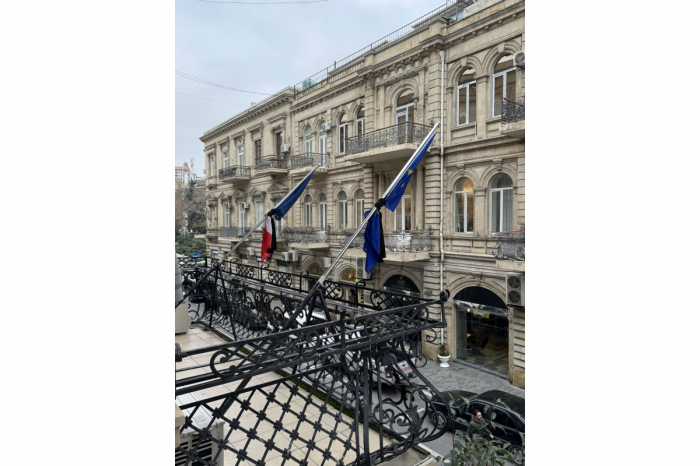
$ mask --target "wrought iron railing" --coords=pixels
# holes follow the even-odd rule
[[[318,165],[324,168],[329,168],[329,153],[305,153],[305,154],[297,156],[291,158],[291,170],[299,169],[307,167],[314,167]]]
[[[195,187],[204,187],[206,183],[206,180],[204,179],[197,179],[193,181],[195,182],[194,183]]]
[[[525,231],[514,231],[512,232],[503,232],[495,234],[497,238],[497,243],[493,250],[492,255],[499,259],[504,260],[525,261]]]
[[[407,122],[373,131],[346,139],[346,147],[345,154],[350,155],[401,144],[412,143],[418,144],[425,138],[432,128],[429,126],[411,122]]]
[[[399,253],[404,253],[427,252],[433,250],[431,235],[432,231],[429,229],[424,230],[390,230],[384,231],[384,239],[386,252]],[[355,230],[350,229],[338,232],[337,244],[344,246],[351,238],[351,236]],[[364,245],[364,241],[363,234],[359,234],[353,241],[349,248],[362,249]]]
[[[250,231],[251,227],[240,227],[232,226],[230,227],[221,227],[219,230],[219,236],[226,238],[240,238]]]
[[[295,227],[284,227],[281,231],[278,237],[291,243],[325,243],[330,241],[331,232],[330,229],[330,225],[324,228],[302,227],[301,228]]]
[[[236,165],[225,168],[219,169],[219,179],[223,180],[232,178],[241,177],[250,177],[250,166],[244,166]]]
[[[287,169],[287,159],[283,157],[279,156],[267,156],[256,160],[255,168],[256,172],[272,169]]]
[[[367,54],[379,51],[410,35],[427,29],[432,21],[439,18],[447,18],[454,22],[462,19],[464,8],[479,1],[477,0],[447,0],[444,5],[426,14],[339,61],[307,78],[294,86],[294,98],[298,98],[315,91],[332,82],[356,72],[364,67],[364,58]]]
[[[501,124],[509,124],[524,120],[525,120],[525,95],[522,96],[513,100],[503,98],[501,117]]]

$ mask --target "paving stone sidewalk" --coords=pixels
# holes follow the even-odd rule
[[[426,366],[418,369],[420,373],[426,377],[438,390],[442,391],[457,390],[464,390],[479,393],[491,390],[499,390],[525,398],[525,390],[517,387],[509,383],[508,380],[465,365],[453,362],[449,363],[450,367],[446,368],[440,367],[440,362],[429,360]]]

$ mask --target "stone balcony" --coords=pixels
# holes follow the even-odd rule
[[[230,167],[219,169],[219,180],[222,181],[233,182],[244,179],[250,179],[251,175],[251,170],[250,166],[235,165]]]
[[[255,176],[272,175],[272,176],[281,175],[286,175],[289,171],[288,159],[282,156],[273,155],[263,157],[260,159],[256,160],[255,169]]]
[[[503,99],[501,115],[500,129],[500,133],[504,135],[523,139],[525,136],[525,97],[524,95],[513,100],[505,98]]]
[[[219,228],[217,227],[208,227],[206,231],[206,235],[207,239],[215,240],[218,239],[219,233]]]
[[[367,163],[373,163],[408,157],[413,154],[428,134],[432,127],[412,122],[408,122],[373,131],[346,139],[346,146],[345,159],[350,162]]]
[[[395,230],[384,231],[384,239],[386,254],[385,262],[396,262],[400,263],[417,261],[429,259],[433,246],[431,236],[432,230],[428,229],[426,230],[411,230],[407,231]],[[353,240],[344,257],[355,258],[364,258],[367,254],[363,251],[364,241],[362,232]],[[343,247],[349,240],[355,230],[345,230],[338,233],[337,243]]]
[[[294,175],[304,175],[310,172],[313,168],[318,166],[316,173],[326,173],[330,167],[330,155],[327,153],[304,153],[304,154],[292,157],[290,161],[291,169],[291,173]]]
[[[330,227],[323,228],[304,227],[300,228],[283,228],[278,236],[279,240],[287,241],[289,249],[315,250],[328,249],[331,245],[331,236]]]

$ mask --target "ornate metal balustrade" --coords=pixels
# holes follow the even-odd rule
[[[234,178],[241,178],[250,177],[251,173],[250,166],[244,166],[236,165],[225,168],[219,169],[219,179],[222,180]]]
[[[443,292],[439,300],[412,298],[376,290],[363,289],[373,297],[364,310],[334,296],[340,284],[333,282],[295,318],[290,318],[306,294],[294,286],[294,275],[228,262],[203,283],[193,296],[193,301],[203,303],[206,310],[194,320],[216,329],[226,321],[232,330],[247,328],[249,333],[235,333],[234,342],[183,352],[176,345],[176,361],[189,361],[189,366],[176,368],[176,396],[186,417],[184,428],[195,433],[194,439],[176,448],[176,454],[185,465],[215,465],[222,454],[229,464],[263,466],[269,461],[292,465],[370,465],[390,460],[416,444],[439,438],[451,421],[432,407],[435,401],[447,402],[419,372],[416,363],[416,336],[422,334],[428,342],[437,340],[436,330],[444,326],[444,303],[450,293]],[[210,444],[209,458],[204,458],[200,446]],[[389,389],[375,381],[388,379],[392,381]],[[195,266],[196,273],[203,273],[205,269]]]
[[[411,230],[407,231],[397,230],[392,230],[384,231],[384,239],[386,252],[399,253],[408,253],[432,251],[433,248],[430,236],[432,231],[429,229],[424,230]],[[349,241],[354,230],[344,230],[338,233],[337,243],[343,247]],[[364,241],[363,234],[359,234],[353,241],[349,248],[360,249],[364,248]]]
[[[346,155],[351,155],[401,144],[412,143],[419,144],[427,135],[430,131],[432,127],[412,122],[408,122],[399,124],[389,127],[373,131],[346,139]]]
[[[226,238],[239,238],[243,237],[246,233],[250,231],[251,227],[238,227],[232,226],[230,227],[221,227],[219,230],[219,236]]]
[[[291,227],[287,227],[283,228],[278,236],[281,239],[291,243],[304,243],[308,244],[317,243],[326,243],[330,241],[331,233],[330,226],[323,228],[303,227],[299,228]]]
[[[283,157],[279,156],[267,156],[260,159],[256,160],[255,168],[256,172],[273,169],[287,169],[287,159]]]
[[[525,94],[524,96],[512,100],[504,98],[502,103],[501,120],[501,124],[509,124],[524,120],[525,120]]]
[[[525,261],[525,231],[514,231],[512,232],[502,232],[495,235],[498,238],[497,243],[493,250],[492,255],[501,260]]]
[[[205,179],[198,179],[194,181],[195,187],[204,187],[206,183],[205,184]]]
[[[320,167],[325,168],[329,168],[329,153],[320,154],[322,153],[306,153],[302,155],[296,156],[291,158],[291,170],[299,169],[307,167],[314,167],[320,164]]]

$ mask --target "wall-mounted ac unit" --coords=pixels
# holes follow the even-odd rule
[[[256,254],[256,249],[253,247],[247,247],[246,250],[248,255],[251,256],[255,256]]]
[[[370,272],[369,274],[365,272],[365,258],[357,258],[356,261],[356,270],[358,279],[368,279],[372,276]]]
[[[506,290],[507,304],[517,306],[525,307],[524,284],[524,275],[520,274],[506,275]]]
[[[522,52],[517,52],[514,56],[514,64],[519,67],[524,68],[525,66],[525,52],[521,51]]]
[[[218,443],[215,441],[224,437],[223,420],[216,420],[211,425],[212,417],[205,408],[199,407],[191,419],[195,427],[200,430],[208,430],[213,439],[209,438],[201,442],[197,450],[197,456],[201,459],[207,461],[211,461],[217,453],[219,448]],[[180,433],[180,448],[187,450],[195,448],[200,437],[198,431],[191,427],[188,427]],[[198,392],[194,392],[176,397],[176,402],[179,406],[198,401],[202,399]],[[185,453],[176,449],[175,454],[175,466],[186,465],[189,456]],[[223,451],[218,457],[216,464],[218,466],[224,466],[224,456]],[[195,408],[182,410],[186,417],[189,417]]]
[[[247,202],[243,202],[242,204],[242,208],[245,209],[249,209],[249,203]]]
[[[325,268],[326,268],[330,267],[332,262],[331,259],[331,258],[324,257],[320,259],[320,265]]]
[[[284,153],[289,153],[291,149],[291,146],[288,144],[285,144],[281,145],[281,152]]]
[[[300,256],[299,252],[296,250],[291,250],[293,251],[289,251],[290,257],[290,259],[288,260],[295,262],[299,260],[299,256]]]
[[[295,255],[296,253],[296,251],[290,251],[288,252],[282,252],[283,260],[287,261],[288,262],[293,262],[297,260],[298,260]]]
[[[329,122],[323,122],[320,127],[321,131],[330,131],[331,129],[331,123]]]

